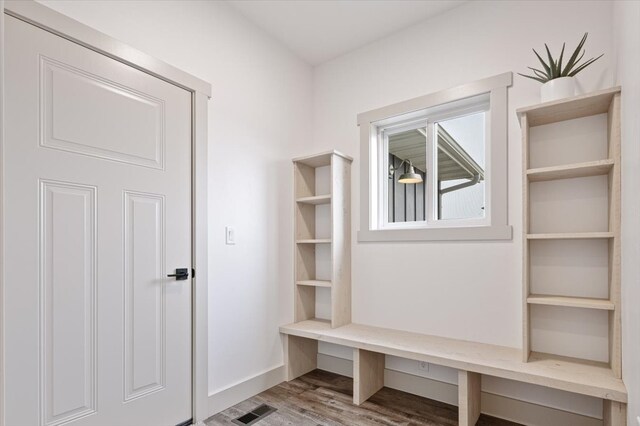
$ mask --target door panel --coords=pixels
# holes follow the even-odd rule
[[[164,146],[163,123],[165,119],[162,99],[158,99],[87,72],[49,58],[40,56],[41,80],[41,125],[44,131],[41,146],[59,149],[142,166],[164,169]]]
[[[125,206],[124,233],[125,285],[124,338],[125,360],[125,400],[130,400],[164,388],[165,364],[165,349],[164,345],[165,325],[165,292],[162,284],[164,280],[164,197],[156,195],[132,193],[127,191],[124,198]]]
[[[5,20],[5,146],[2,159],[5,175],[5,309],[6,425],[76,425],[107,426],[149,424],[171,426],[191,418],[191,280],[179,281],[166,277],[177,268],[191,268],[191,93],[10,16]]]
[[[41,253],[41,266],[40,282],[42,346],[40,355],[43,365],[44,416],[46,424],[54,424],[95,412],[96,406],[96,308],[96,206],[95,187],[48,181],[40,181],[40,199],[41,207],[39,233]]]

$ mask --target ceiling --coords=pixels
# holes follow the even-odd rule
[[[227,0],[227,2],[247,18],[285,45],[297,55],[313,65],[317,65],[389,35],[411,25],[458,6],[465,1],[459,0],[330,0]]]

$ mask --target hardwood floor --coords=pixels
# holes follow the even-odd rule
[[[419,425],[440,426],[457,425],[457,407],[385,387],[360,406],[352,405],[352,379],[320,370],[316,370],[291,382],[285,382],[234,406],[206,420],[206,426],[233,425],[232,420],[263,404],[272,405],[277,411],[255,424],[262,426],[289,425],[302,426],[320,425],[327,426],[350,425]],[[476,426],[515,426],[515,423],[482,415]]]

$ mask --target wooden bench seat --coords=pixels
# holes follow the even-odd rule
[[[600,398],[605,401],[605,424],[623,425],[622,418],[626,413],[627,392],[622,380],[615,377],[609,366],[603,363],[589,362],[556,356],[533,353],[527,363],[522,362],[521,350],[507,347],[459,340],[356,324],[350,324],[332,329],[328,321],[318,320],[308,320],[280,327],[280,332],[287,336],[285,351],[289,381],[316,368],[317,342],[321,341],[354,348],[354,403],[359,404],[382,387],[381,375],[385,365],[376,354],[382,354],[423,361],[460,370],[460,410],[468,420],[460,419],[460,424],[474,424],[479,414],[480,384],[481,374],[514,380]],[[607,416],[614,417],[607,422]]]

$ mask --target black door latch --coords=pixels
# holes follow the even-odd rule
[[[175,277],[176,280],[187,280],[187,279],[189,275],[188,268],[178,268],[175,270],[175,274],[168,274],[167,277]]]

